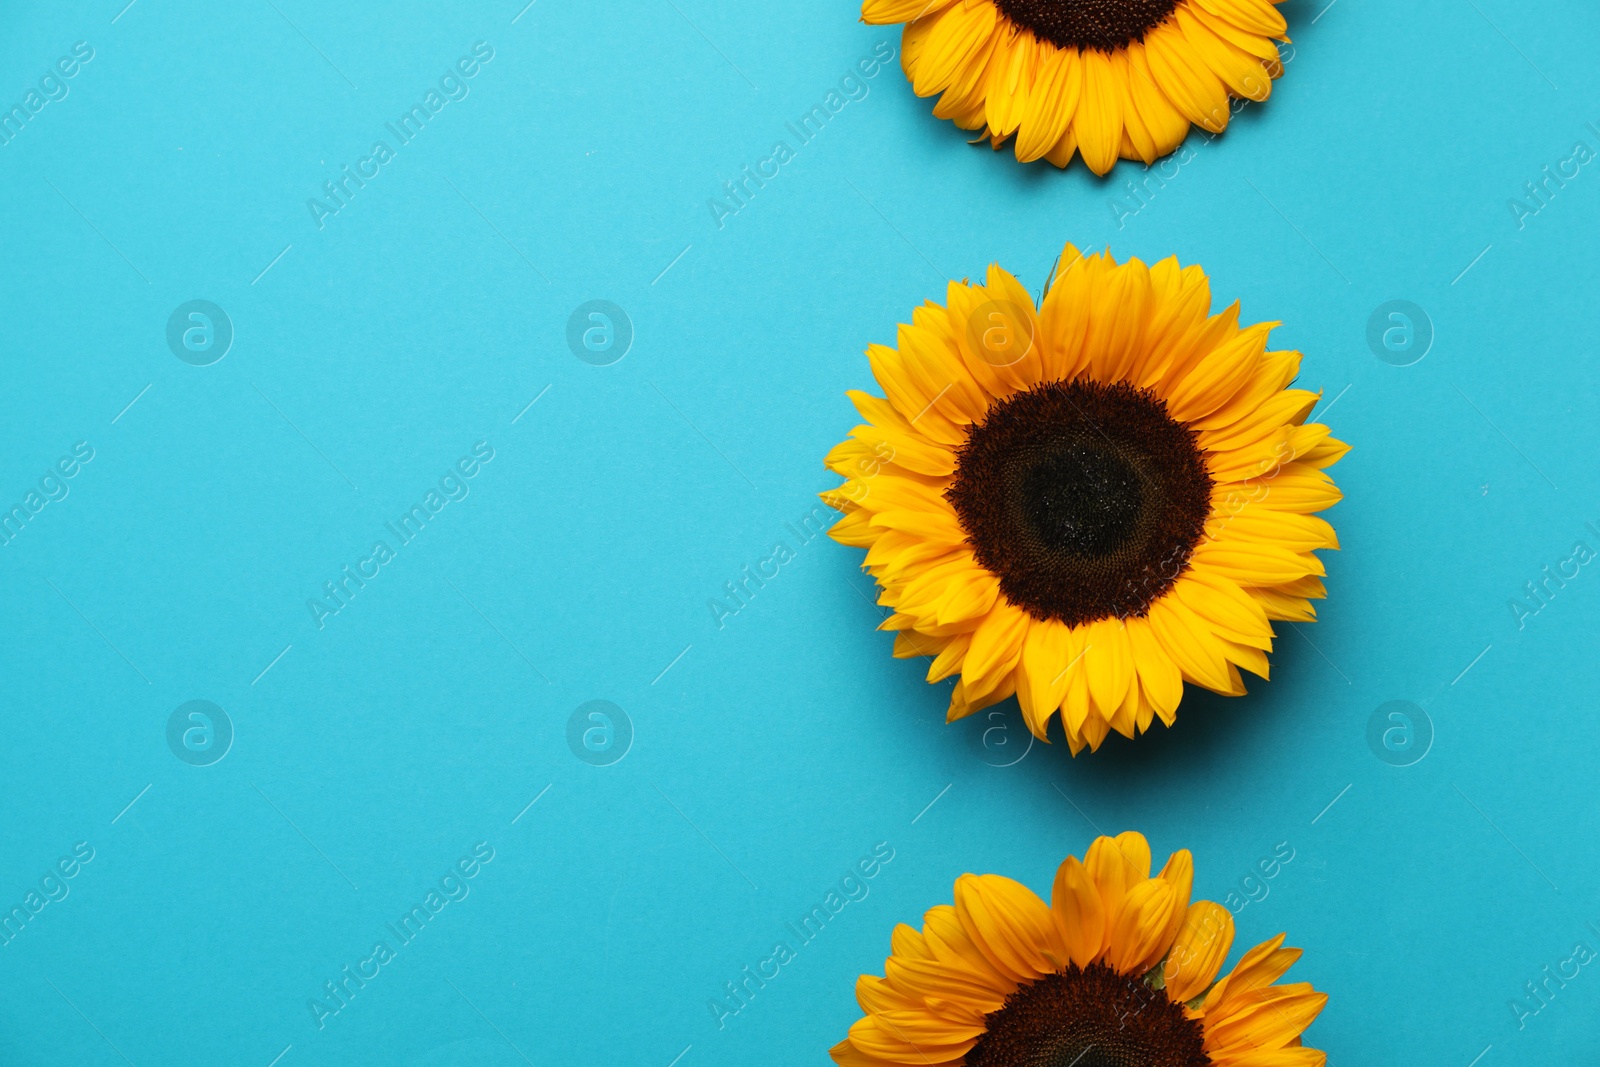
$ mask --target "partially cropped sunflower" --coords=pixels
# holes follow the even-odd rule
[[[1015,134],[1015,156],[1024,163],[1042,158],[1065,168],[1077,152],[1098,175],[1108,172],[1119,157],[1150,163],[1178,147],[1193,124],[1216,134],[1228,125],[1232,98],[1264,101],[1283,69],[1274,41],[1287,41],[1285,21],[1274,5],[1283,0],[864,0],[862,21],[877,24],[905,23],[901,63],[918,96],[942,95],[933,112],[967,130],[981,130],[996,148]]]
[[[996,875],[962,875],[954,885],[955,905],[939,905],[925,913],[921,932],[901,923],[894,931],[884,977],[861,975],[855,990],[864,1015],[830,1054],[840,1067],[1204,1067],[1323,1067],[1326,1053],[1302,1046],[1301,1035],[1328,999],[1306,983],[1274,984],[1301,954],[1283,946],[1284,934],[1247,951],[1226,978],[1215,980],[1235,934],[1230,912],[1212,901],[1189,902],[1194,868],[1188,850],[1175,852],[1159,875],[1150,878],[1151,851],[1140,833],[1097,838],[1082,861],[1070,856],[1058,869],[1049,906],[1019,882]]]
[[[1237,303],[1212,316],[1208,279],[1200,267],[1083,256],[1069,244],[1039,309],[1012,275],[991,265],[985,285],[950,282],[947,308],[929,301],[898,332],[898,349],[874,344],[866,352],[887,399],[849,392],[866,422],[827,455],[827,466],[848,480],[822,499],[845,514],[829,532],[839,542],[868,549],[864,566],[878,581],[898,657],[932,656],[929,682],[959,675],[948,706],[951,721],[1015,694],[1031,731],[1042,740],[1057,711],[1071,750],[1096,749],[1112,729],[1131,738],[1158,717],[1171,726],[1187,681],[1228,696],[1245,693],[1239,667],[1266,679],[1275,620],[1312,621],[1325,570],[1313,550],[1339,547],[1332,527],[1314,514],[1341,499],[1325,469],[1349,450],[1322,425],[1304,423],[1320,394],[1292,388],[1301,354],[1265,348],[1272,322],[1240,327]]]

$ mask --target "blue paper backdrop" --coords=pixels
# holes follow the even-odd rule
[[[1480,0],[1289,0],[1288,76],[1216,142],[1197,134],[1155,180],[1124,163],[1105,181],[970,146],[873,53],[898,55],[898,30],[860,25],[855,7],[664,0],[348,3],[67,0],[0,13],[0,106],[17,107],[0,148],[4,325],[0,383],[0,617],[5,618],[0,907],[17,908],[0,949],[0,1062],[7,1064],[819,1064],[856,1016],[854,977],[881,968],[892,926],[944,901],[961,871],[1002,871],[1046,892],[1056,863],[1103,831],[1141,828],[1159,852],[1194,850],[1197,894],[1234,902],[1240,948],[1283,931],[1307,953],[1295,972],[1332,998],[1307,1038],[1339,1063],[1547,1064],[1591,1055],[1600,973],[1578,961],[1600,945],[1594,773],[1600,497],[1594,344],[1600,210],[1600,15],[1580,5]],[[1202,264],[1248,320],[1277,319],[1337,435],[1351,442],[1320,622],[1281,628],[1273,678],[1237,701],[1190,693],[1176,727],[1081,758],[1025,743],[1012,704],[952,727],[921,663],[894,661],[856,551],[814,537],[824,452],[856,422],[843,390],[872,387],[863,351],[946,283],[1001,261],[1036,292],[1065,242]],[[794,555],[733,614],[708,606],[782,541]],[[744,1005],[710,1006],[783,940],[795,953]],[[724,190],[783,141],[790,158],[737,202]],[[844,106],[805,141],[789,128],[837,89]],[[827,896],[873,851],[872,872],[831,915]],[[807,942],[787,927],[821,905],[829,920]]]

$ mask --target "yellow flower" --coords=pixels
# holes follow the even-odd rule
[[[1341,499],[1325,469],[1349,450],[1322,425],[1304,423],[1320,394],[1287,388],[1298,372],[1300,353],[1265,348],[1272,322],[1240,327],[1237,303],[1212,316],[1208,278],[1199,267],[1081,255],[1069,244],[1039,308],[1012,275],[991,265],[985,286],[951,282],[946,307],[929,302],[899,327],[898,349],[874,344],[866,352],[887,399],[849,393],[866,422],[827,455],[826,464],[848,481],[822,498],[845,515],[829,532],[838,542],[867,549],[864,567],[878,579],[898,657],[932,656],[929,682],[959,675],[948,706],[951,721],[1015,694],[1031,731],[1042,740],[1057,711],[1072,752],[1098,747],[1111,729],[1131,738],[1158,717],[1171,726],[1186,682],[1226,695],[1243,695],[1240,667],[1266,679],[1275,620],[1311,621],[1325,570],[1313,550],[1339,547],[1332,527],[1314,514]]]
[[[872,24],[904,23],[901,65],[918,96],[942,94],[933,114],[988,137],[996,149],[1014,134],[1016,159],[1025,163],[1042,158],[1065,168],[1077,152],[1098,175],[1106,173],[1119,157],[1150,163],[1179,146],[1193,124],[1215,134],[1227,127],[1231,97],[1262,102],[1270,95],[1272,80],[1284,73],[1274,41],[1287,41],[1285,21],[1274,5],[1283,0],[864,0],[861,19]]]
[[[1189,851],[1175,852],[1158,875],[1150,877],[1151,852],[1143,835],[1128,832],[1095,840],[1082,862],[1069,856],[1056,873],[1050,905],[1019,883],[1001,876],[964,874],[954,883],[955,904],[930,908],[920,932],[903,923],[895,928],[884,977],[861,975],[856,997],[865,1014],[830,1052],[839,1067],[1029,1067],[1077,1064],[1135,1067],[1323,1067],[1326,1053],[1302,1046],[1301,1035],[1327,1001],[1307,983],[1275,984],[1300,955],[1278,936],[1248,951],[1226,977],[1216,980],[1235,933],[1230,912],[1212,901],[1189,902],[1194,869]]]

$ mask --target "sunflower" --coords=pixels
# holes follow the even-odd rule
[[[1278,936],[1246,952],[1226,978],[1215,980],[1235,933],[1230,912],[1212,901],[1189,902],[1194,867],[1187,849],[1174,853],[1158,876],[1150,877],[1151,852],[1143,835],[1131,832],[1095,840],[1082,862],[1069,856],[1056,873],[1049,906],[1017,881],[996,875],[962,875],[953,886],[955,903],[928,910],[921,932],[901,923],[894,931],[884,977],[861,975],[855,991],[864,1015],[830,1054],[840,1067],[1042,1067],[1323,1067],[1326,1055],[1301,1045],[1301,1035],[1328,999],[1306,983],[1274,984],[1301,954]]]
[[[1227,127],[1231,111],[1230,97],[1262,102],[1270,95],[1272,81],[1284,72],[1275,41],[1287,41],[1285,20],[1274,5],[1283,0],[864,0],[862,21],[875,24],[905,23],[901,65],[919,97],[943,93],[933,113],[988,138],[996,149],[1014,134],[1016,159],[1025,163],[1042,158],[1065,168],[1077,152],[1097,175],[1108,172],[1119,157],[1150,163],[1179,146],[1193,124],[1215,134]]]
[[[1275,620],[1312,621],[1325,570],[1313,550],[1339,547],[1332,526],[1314,514],[1341,499],[1325,469],[1349,450],[1322,425],[1304,423],[1321,394],[1290,388],[1301,354],[1265,349],[1272,322],[1240,327],[1237,303],[1213,316],[1208,279],[1199,267],[1081,255],[1069,244],[1038,309],[1013,275],[991,265],[985,285],[950,282],[946,307],[929,301],[898,329],[898,349],[872,344],[866,354],[887,399],[849,392],[865,422],[826,456],[828,467],[848,480],[821,498],[844,515],[829,532],[839,542],[867,549],[864,566],[878,581],[898,657],[931,656],[930,683],[957,675],[947,716],[952,721],[1015,694],[1031,731],[1042,740],[1057,711],[1072,753],[1097,748],[1111,730],[1132,738],[1158,717],[1171,726],[1186,682],[1232,697],[1245,693],[1240,668],[1266,679]]]

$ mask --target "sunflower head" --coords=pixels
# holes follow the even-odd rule
[[[1240,326],[1237,303],[1213,315],[1208,280],[1198,267],[1081,255],[1070,244],[1038,308],[1013,276],[994,266],[985,285],[950,283],[946,307],[929,302],[900,327],[897,348],[873,345],[867,353],[886,398],[850,393],[865,421],[826,460],[847,482],[822,497],[845,515],[830,532],[839,542],[868,549],[864,565],[880,584],[897,657],[930,656],[929,682],[959,675],[948,710],[952,720],[1015,694],[1031,730],[1042,739],[1057,714],[1071,749],[1097,748],[1112,729],[1131,738],[1158,717],[1171,725],[1186,681],[1229,696],[1244,693],[1240,668],[1267,678],[1273,621],[1314,619],[1310,600],[1324,595],[1317,549],[1338,547],[1333,529],[1314,514],[1340,499],[1325,469],[1349,450],[1322,425],[1304,422],[1319,394],[1291,388],[1300,354],[1266,349],[1271,323]]]
[[[901,63],[918,96],[941,95],[933,114],[987,137],[996,149],[1014,135],[1016,158],[1025,162],[1045,158],[1062,168],[1078,153],[1095,173],[1105,174],[1119,157],[1150,163],[1178,147],[1194,124],[1214,134],[1226,128],[1232,109],[1231,98],[1264,101],[1283,70],[1275,42],[1288,40],[1275,0],[864,0],[862,21],[879,24],[905,23]]]
[[[1095,840],[1081,862],[1071,856],[1058,868],[1049,905],[1023,885],[998,875],[962,875],[955,884],[954,903],[929,909],[920,931],[902,923],[894,932],[884,977],[862,975],[856,993],[864,1015],[830,1054],[840,1067],[1206,1067],[1324,1067],[1325,1053],[1303,1046],[1301,1035],[1327,1001],[1307,983],[1275,984],[1301,953],[1283,946],[1283,934],[1248,951],[1225,978],[1216,979],[1234,938],[1232,915],[1219,904],[1190,900],[1194,866],[1186,849],[1174,854],[1153,878],[1150,848],[1141,834],[1129,832]]]

